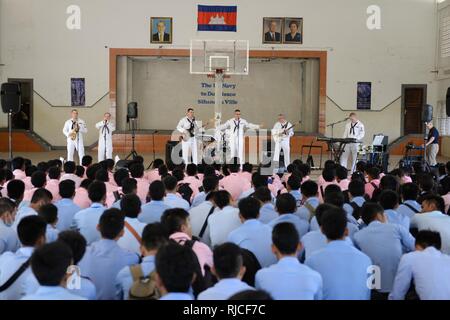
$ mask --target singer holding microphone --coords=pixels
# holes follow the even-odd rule
[[[105,112],[103,121],[98,122],[95,126],[98,131],[99,129],[98,152],[98,162],[108,159],[112,159],[112,133],[115,129],[114,125],[111,121],[111,115],[109,112]]]
[[[365,128],[363,123],[357,119],[356,113],[352,112],[349,115],[347,119],[350,120],[346,125],[344,131],[343,138],[353,138],[360,142],[364,138],[365,134]],[[348,143],[345,147],[340,159],[340,163],[343,167],[347,168],[348,161],[349,155],[351,158],[351,174],[355,171],[359,143]]]

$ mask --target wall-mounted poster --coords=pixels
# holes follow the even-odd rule
[[[151,17],[150,25],[151,39],[151,43],[172,43],[172,36],[173,30],[172,17]]]
[[[284,28],[283,43],[288,44],[302,44],[303,42],[303,18],[291,18],[287,17],[285,18],[284,19]]]
[[[282,38],[283,30],[282,31],[284,21],[283,18],[276,18],[266,17],[264,18],[263,19],[263,43],[280,43],[282,42]]]
[[[71,105],[74,106],[85,106],[85,78],[71,78]]]
[[[358,82],[357,85],[357,109],[363,109],[367,110],[371,109],[371,82]]]

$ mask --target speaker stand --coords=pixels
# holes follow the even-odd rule
[[[10,109],[8,113],[8,137],[9,141],[8,144],[9,160],[12,160],[13,156],[12,149],[12,110]]]
[[[125,159],[125,160],[129,160],[127,159],[132,158],[134,160],[138,155],[138,154],[135,149],[135,128],[132,124],[132,148],[130,152]]]

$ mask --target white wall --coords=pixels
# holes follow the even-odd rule
[[[222,1],[221,4],[238,4],[238,33],[196,32],[196,13],[198,1],[188,0],[179,1],[171,0],[162,1],[134,0],[0,0],[0,61],[6,65],[0,68],[0,81],[5,81],[8,77],[21,78],[34,78],[34,89],[53,105],[66,106],[70,104],[70,77],[86,77],[86,104],[91,105],[108,91],[108,47],[133,48],[158,47],[149,43],[149,16],[172,16],[174,20],[173,45],[168,47],[187,48],[191,38],[248,39],[252,48],[263,48],[270,49],[272,45],[261,45],[262,16],[299,16],[304,18],[304,45],[283,46],[283,49],[328,50],[327,95],[343,109],[354,109],[356,102],[356,81],[372,81],[373,93],[372,109],[381,109],[401,95],[401,84],[416,83],[428,83],[428,102],[434,104],[442,98],[442,92],[437,89],[432,71],[435,67],[436,0],[287,0],[271,1],[249,0]],[[65,27],[66,7],[71,4],[80,5],[82,12],[82,31],[70,31]],[[366,8],[374,3],[381,7],[382,30],[370,31],[366,28]],[[0,126],[5,126],[5,118],[3,114],[0,119]],[[219,2],[204,0],[201,4],[216,4]],[[326,122],[334,121],[331,113]],[[42,112],[51,112],[51,106]]]

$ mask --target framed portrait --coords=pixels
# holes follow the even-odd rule
[[[173,28],[172,17],[151,17],[150,26],[150,43],[166,43],[171,44],[172,40]]]
[[[358,82],[357,85],[357,109],[360,110],[369,110],[371,109],[371,105],[372,83],[370,82]]]
[[[85,78],[71,78],[71,106],[85,106]]]
[[[303,18],[292,18],[286,17],[285,19],[284,17],[283,35],[282,39],[284,44],[302,44],[303,42]]]
[[[262,42],[265,43],[280,44],[282,43],[283,29],[283,18],[265,17],[264,16],[263,21]]]

